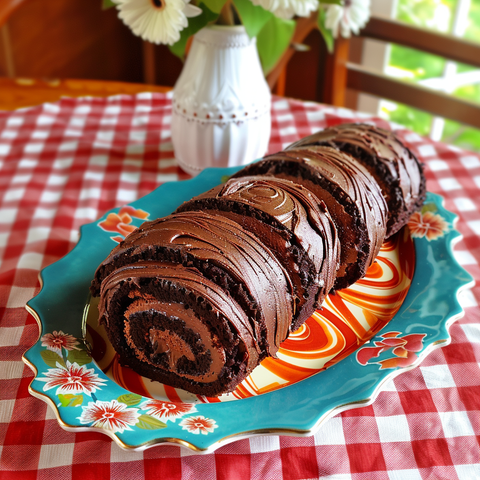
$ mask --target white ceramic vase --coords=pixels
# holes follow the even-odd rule
[[[214,25],[203,28],[195,35],[182,72],[174,88],[173,96],[172,131],[172,140],[176,159],[181,167],[194,176],[207,167],[223,167],[243,165],[266,154],[271,128],[271,95],[262,71],[256,47],[256,38],[250,39],[242,26],[219,26]]]

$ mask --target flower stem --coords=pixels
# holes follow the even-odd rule
[[[216,22],[219,25],[231,25],[229,26],[235,25],[235,18],[234,14],[233,9],[234,8],[231,0],[227,0],[222,9]]]

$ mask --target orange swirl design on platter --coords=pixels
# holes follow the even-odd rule
[[[95,308],[91,308],[87,326],[90,342],[93,346],[92,355],[101,369],[115,382],[129,391],[149,397],[174,401],[211,403],[241,399],[269,392],[303,380],[333,365],[353,352],[375,335],[395,316],[409,290],[415,267],[415,255],[413,243],[408,227],[404,229],[384,243],[378,256],[367,272],[366,276],[347,289],[328,295],[321,309],[317,310],[299,329],[291,334],[281,345],[276,358],[267,358],[232,393],[213,398],[198,396],[147,379],[120,365],[117,355],[107,339],[104,329],[98,325]]]

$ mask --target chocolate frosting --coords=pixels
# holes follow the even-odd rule
[[[335,277],[339,259],[339,248],[336,228],[326,209],[324,202],[320,201],[314,194],[302,186],[291,181],[283,179],[264,176],[248,176],[228,181],[217,195],[219,197],[227,197],[232,200],[244,203],[264,212],[273,217],[291,231],[298,242],[310,256],[314,265],[318,276],[317,281],[320,285],[329,284]],[[325,272],[321,267],[328,265]]]
[[[239,203],[257,212],[257,217],[269,220],[262,225],[255,225],[255,232],[260,239],[269,246],[274,245],[284,263],[289,261],[288,269],[295,283],[297,295],[301,299],[296,315],[300,315],[302,320],[306,320],[322,302],[325,295],[332,288],[338,267],[340,250],[336,227],[326,209],[325,204],[306,188],[289,180],[260,175],[235,178],[191,200],[194,208],[201,209],[200,205],[209,207],[208,200],[212,198],[229,202],[229,204]],[[295,259],[288,252],[286,242],[278,242],[281,237],[276,228],[271,228],[268,224],[281,225],[291,233],[293,243],[305,251],[314,267],[315,275],[310,281],[312,285],[316,285],[316,302],[309,302],[306,312],[301,313],[301,307],[306,304],[303,298],[305,290],[302,280],[305,276],[305,272],[300,272]],[[247,222],[243,215],[238,221],[242,223]],[[235,217],[229,212],[221,212],[225,215]],[[215,208],[217,203],[213,202],[210,207]],[[293,323],[295,329],[296,322]]]
[[[285,154],[296,161],[300,161],[312,168],[321,176],[342,190],[355,204],[366,226],[368,234],[370,247],[366,265],[370,266],[379,252],[384,240],[388,210],[387,205],[378,184],[365,167],[360,164],[352,157],[337,150],[327,147],[311,146],[287,150]]]
[[[379,251],[384,240],[388,210],[380,187],[365,167],[349,155],[330,147],[318,146],[291,149],[267,156],[262,160],[248,166],[233,177],[256,174],[266,174],[294,180],[309,188],[320,198],[324,199],[334,220],[338,230],[341,244],[341,268],[337,274],[336,288],[344,288],[365,274],[365,270],[371,265]],[[357,229],[365,229],[366,239],[358,246],[348,238],[361,233]],[[347,280],[346,267],[360,262],[360,258],[362,264],[353,276],[351,269]],[[312,180],[305,180],[308,172]],[[343,210],[350,208],[350,212]]]
[[[389,213],[387,232],[387,238],[397,231],[404,224],[396,225],[395,219],[402,215],[399,209],[404,210],[408,218],[425,200],[426,188],[422,165],[411,151],[400,140],[394,132],[366,124],[341,124],[317,132],[289,146],[286,150],[315,145],[327,145],[343,151],[347,150],[351,153],[355,151],[361,153],[355,156],[357,160],[363,163],[376,178],[384,190],[385,195],[389,204]],[[398,189],[401,195],[401,202],[397,201],[394,189]],[[368,155],[368,161],[364,156]]]
[[[246,231],[237,223],[218,215],[202,212],[183,212],[145,223],[112,251],[111,255],[105,260],[104,265],[114,264],[119,257],[127,258],[133,256],[142,257],[142,252],[160,247],[176,249],[183,255],[188,255],[219,266],[233,277],[237,284],[242,284],[254,300],[263,318],[263,325],[259,325],[252,320],[256,340],[263,345],[265,342],[262,338],[262,326],[266,332],[266,343],[265,347],[270,355],[274,356],[281,342],[287,337],[293,313],[293,286],[286,271],[268,249],[263,246],[254,235]]]

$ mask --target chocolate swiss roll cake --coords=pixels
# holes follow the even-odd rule
[[[322,131],[245,167],[226,182],[184,203],[171,215],[144,223],[117,245],[97,269],[90,289],[93,296],[99,296],[99,319],[122,363],[145,377],[200,395],[214,396],[233,391],[264,358],[276,356],[282,342],[318,309],[329,292],[347,287],[363,277],[379,252],[384,240],[406,224],[411,214],[420,207],[425,197],[425,180],[421,164],[393,133],[368,125],[347,124]]]
[[[345,288],[364,276],[368,268],[372,264],[384,241],[388,211],[386,203],[378,184],[365,167],[351,156],[333,148],[321,146],[311,146],[288,150],[264,157],[261,161],[249,165],[236,174],[234,178],[256,175],[266,175],[286,179],[303,186],[309,190],[325,204],[336,226],[341,245],[340,266],[334,286],[334,290]]]
[[[300,185],[280,178],[256,176],[236,178],[186,202],[178,208],[176,212],[189,211],[215,211],[233,220],[249,231],[254,232],[261,242],[273,252],[289,274],[294,286],[295,298],[295,309],[290,329],[295,330],[311,316],[315,309],[319,308],[334,283],[338,266],[340,249],[335,226],[323,203],[308,190]]]
[[[326,145],[336,148],[353,156],[365,166],[375,178],[382,190],[387,203],[389,212],[387,226],[386,238],[388,238],[399,230],[408,220],[412,213],[420,208],[426,198],[426,184],[422,166],[416,157],[399,139],[393,132],[367,124],[340,124],[317,132],[291,145],[287,149],[317,145]]]
[[[199,394],[214,395],[230,390],[258,364],[259,353],[248,317],[241,307],[218,286],[201,275],[197,269],[177,264],[142,262],[121,267],[106,278],[102,286],[100,315],[112,344],[119,355],[122,363],[140,374],[155,380]]]
[[[123,364],[148,377],[196,393],[212,396],[231,390],[266,356],[275,356],[280,344],[288,335],[293,315],[293,290],[289,275],[271,252],[252,234],[233,221],[219,215],[197,211],[180,213],[145,223],[116,247],[97,270],[92,286],[92,293],[100,296],[100,322],[104,324],[111,342],[118,353]]]

